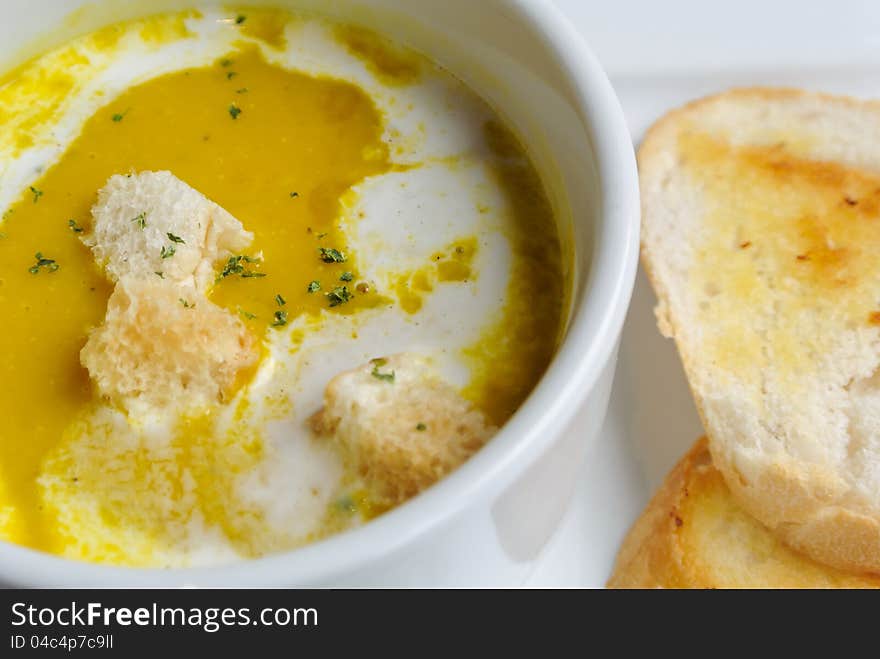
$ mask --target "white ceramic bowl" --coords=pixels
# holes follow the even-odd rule
[[[310,10],[364,24],[425,53],[471,85],[511,122],[541,171],[553,203],[560,209],[562,236],[573,249],[573,294],[566,337],[548,372],[520,410],[482,451],[449,477],[405,505],[361,527],[298,550],[222,567],[166,570],[117,568],[74,562],[0,542],[0,583],[36,586],[179,586],[402,585],[447,586],[512,585],[525,582],[568,506],[587,449],[601,428],[611,385],[620,333],[631,293],[637,261],[639,213],[637,177],[631,141],[619,105],[608,79],[585,43],[549,0],[314,0],[256,0],[257,5],[272,4]],[[0,31],[0,62],[4,65],[109,22],[207,2],[164,0],[133,2],[129,0],[6,0]]]

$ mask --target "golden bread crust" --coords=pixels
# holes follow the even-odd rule
[[[743,509],[731,494],[722,475],[714,466],[706,439],[702,437],[673,469],[623,542],[608,587],[616,588],[880,588],[880,577],[864,573],[848,572],[823,565],[789,548]]]

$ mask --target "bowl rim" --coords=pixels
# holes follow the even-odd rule
[[[596,383],[606,364],[614,357],[632,293],[638,261],[640,212],[638,181],[633,146],[621,106],[607,76],[582,36],[551,0],[506,0],[509,9],[522,17],[563,72],[580,120],[594,150],[600,203],[588,278],[577,299],[566,336],[549,368],[525,402],[488,445],[448,477],[405,504],[364,525],[293,550],[218,566],[178,568],[143,568],[102,565],[67,559],[0,540],[0,582],[40,587],[76,586],[245,586],[330,584],[356,569],[364,569],[390,557],[429,533],[453,522],[472,501],[500,491],[522,474],[546,449],[570,421]]]

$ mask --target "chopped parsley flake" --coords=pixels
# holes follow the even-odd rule
[[[272,324],[273,327],[281,327],[286,325],[288,321],[287,312],[283,310],[279,310],[274,312],[274,320]]]
[[[349,282],[353,280],[354,276],[352,272],[348,271],[347,271],[343,273],[339,276],[340,281]]]
[[[30,186],[29,189],[33,195],[33,203],[37,203],[41,196],[44,194],[43,191],[38,189],[33,186]]]
[[[336,307],[349,301],[355,296],[348,290],[347,286],[340,286],[333,289],[333,290],[325,294],[330,302],[330,307]]]
[[[220,65],[223,67],[227,67],[231,65],[232,64],[232,60],[227,58],[225,58],[220,61]]]
[[[233,78],[238,75],[238,73],[233,71],[229,71],[226,75],[227,80],[231,80]]]
[[[229,105],[228,111],[233,120],[236,120],[243,111],[234,103]]]
[[[128,113],[130,110],[127,109],[125,112],[121,113],[117,113],[113,114],[111,118],[113,122],[118,123],[122,121]]]
[[[293,198],[299,197],[299,193],[294,191],[295,192],[290,192],[290,197]]]
[[[261,259],[244,255],[238,255],[229,257],[223,269],[216,279],[217,282],[229,276],[239,275],[243,278],[258,277],[265,277],[266,274],[249,270],[245,266],[245,264],[261,263]]]
[[[75,233],[81,233],[83,232],[83,228],[79,226],[75,220],[71,218],[68,222],[68,224],[69,228]]]
[[[339,512],[349,514],[353,514],[357,512],[357,506],[355,501],[350,495],[346,494],[336,500],[334,505]]]
[[[160,271],[154,271],[154,274],[158,276],[160,279],[164,279],[164,272]]]
[[[338,250],[333,248],[326,248],[322,247],[318,249],[321,260],[326,263],[342,263],[346,261],[346,256]]]
[[[244,88],[237,89],[236,92],[238,94],[243,94],[248,92],[249,91],[247,87],[242,87]]]
[[[380,372],[378,368],[387,364],[387,360],[383,358],[371,360],[373,367],[371,374],[374,378],[385,382],[392,383],[395,381],[395,372],[385,373]]]
[[[27,270],[31,273],[35,275],[39,273],[41,268],[45,268],[48,272],[53,273],[59,269],[59,264],[53,259],[43,257],[42,252],[37,252],[35,255],[36,263]]]
[[[313,293],[321,289],[321,285],[318,280],[314,280],[309,283],[307,289],[308,293]]]
[[[162,246],[161,250],[160,255],[162,259],[166,259],[175,255],[176,249],[174,245],[166,247]]]
[[[416,430],[419,431],[425,431],[427,428],[426,424],[425,424],[421,422],[416,425]]]
[[[276,294],[274,299],[278,305],[279,306],[283,306],[286,304],[286,300],[279,294]]]
[[[239,25],[245,22],[246,20],[246,16],[244,15],[238,15],[236,18],[235,23]]]
[[[244,317],[249,320],[257,319],[257,315],[249,312],[240,308],[238,308],[238,312]]]
[[[131,220],[131,222],[136,223],[140,229],[146,228],[146,212],[143,212]]]
[[[194,308],[196,304],[192,304],[182,298],[178,298],[180,302],[184,308]]]
[[[165,235],[167,235],[168,239],[172,241],[174,243],[181,244],[185,244],[184,240],[178,236],[170,232],[169,232]]]

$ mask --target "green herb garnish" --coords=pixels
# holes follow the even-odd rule
[[[244,310],[239,307],[238,312],[247,319],[252,320],[257,318],[257,315]]]
[[[178,236],[170,232],[169,232],[165,235],[167,235],[168,239],[172,241],[174,243],[181,244],[185,244],[184,240]]]
[[[182,298],[178,298],[180,302],[184,308],[191,308],[195,307],[195,304],[192,304]]]
[[[173,245],[167,247],[162,246],[161,250],[160,255],[162,259],[166,259],[175,255],[176,249]]]
[[[36,263],[27,270],[31,273],[35,275],[39,273],[41,268],[45,268],[48,272],[53,273],[59,269],[59,264],[53,259],[43,257],[41,252],[35,253]]]
[[[330,302],[330,307],[338,306],[349,301],[355,296],[348,290],[347,286],[340,286],[333,289],[333,290],[325,294]]]
[[[266,273],[255,272],[247,269],[244,264],[260,263],[261,259],[244,255],[238,255],[229,257],[223,269],[216,279],[217,282],[229,276],[239,275],[244,278],[255,277],[265,277]]]
[[[395,371],[391,371],[390,373],[383,373],[379,371],[379,368],[387,364],[387,359],[381,358],[371,360],[373,367],[371,374],[373,377],[384,382],[393,383],[395,379]]]
[[[43,191],[38,189],[33,186],[30,186],[29,189],[33,195],[33,203],[37,203],[40,197],[44,194]]]
[[[231,65],[232,64],[232,60],[227,58],[225,58],[220,61],[220,65],[223,67],[227,67]]]
[[[273,327],[281,327],[286,325],[288,321],[287,312],[283,310],[279,310],[274,312],[274,320],[272,324]]]
[[[233,71],[229,71],[226,75],[227,80],[231,80],[233,78],[238,75],[238,73]]]
[[[339,250],[332,248],[326,248],[322,247],[318,249],[322,261],[326,263],[342,263],[346,261],[346,256]],[[319,236],[319,238],[323,236]]]
[[[244,87],[237,90],[236,91],[237,94],[243,94],[248,92],[249,91],[248,88]]]
[[[352,272],[347,271],[343,273],[342,273],[339,278],[340,281],[349,282],[353,280],[354,276]]]
[[[131,222],[136,223],[140,229],[144,229],[146,226],[146,212],[143,212],[131,220]]]
[[[242,111],[235,103],[229,105],[228,111],[233,120],[236,120]]]
[[[154,271],[154,274],[157,275],[160,279],[164,279],[164,272],[160,271]]]
[[[115,123],[121,122],[128,113],[131,110],[127,109],[125,112],[121,113],[117,113],[113,114],[111,118],[113,122],[117,122]]]
[[[427,428],[426,424],[425,424],[421,422],[416,425],[416,430],[419,431],[425,431]]]
[[[68,224],[69,228],[75,233],[81,233],[85,230],[84,229],[78,225],[74,219],[69,219]]]
[[[357,506],[353,498],[349,495],[344,495],[335,501],[335,508],[340,512],[348,514],[353,514],[357,512]]]
[[[278,305],[279,306],[283,306],[286,304],[286,300],[279,294],[276,294],[274,299]]]
[[[245,22],[246,20],[246,16],[244,15],[238,15],[236,18],[235,23],[239,25]]]
[[[318,280],[314,280],[309,283],[307,289],[308,293],[313,293],[320,290],[321,286],[320,282]]]
[[[290,192],[290,197],[293,198],[299,197],[299,193],[294,191],[295,192]]]

